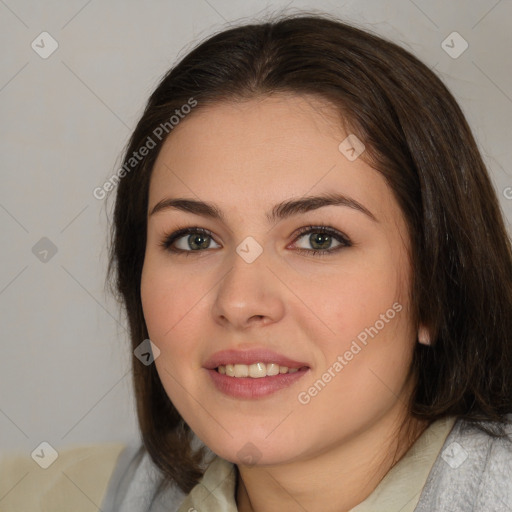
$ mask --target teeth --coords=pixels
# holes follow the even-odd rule
[[[294,373],[298,371],[298,368],[289,368],[285,366],[281,366],[275,363],[265,363],[259,362],[251,365],[239,364],[234,364],[220,365],[217,369],[220,374],[224,374],[228,376],[242,378],[244,377],[259,378],[267,376],[274,376],[279,374]]]
[[[280,368],[281,368],[278,364],[270,363],[266,365],[266,374],[267,376],[271,376],[278,375],[280,372]],[[285,368],[283,367],[282,367],[283,369]]]
[[[248,377],[249,375],[249,368],[245,365],[239,364],[235,364],[234,367],[234,376],[237,377]]]

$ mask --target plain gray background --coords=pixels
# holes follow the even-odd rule
[[[250,0],[114,1],[85,0],[33,2],[21,0],[0,0],[0,39],[2,50],[0,77],[1,154],[0,223],[2,238],[2,263],[0,269],[0,301],[2,336],[0,366],[0,450],[29,453],[44,440],[58,450],[79,444],[106,441],[133,441],[138,436],[132,395],[129,346],[124,320],[116,303],[103,291],[106,265],[106,215],[113,201],[97,200],[92,192],[118,169],[121,152],[159,78],[191,47],[208,35],[235,22],[261,17],[276,11],[295,12],[302,9],[329,12],[360,27],[366,27],[404,46],[437,72],[459,101],[475,134],[509,222],[512,217],[511,123],[512,115],[512,0],[443,1],[439,0],[263,1]],[[457,31],[469,46],[457,59],[447,53],[441,43]],[[59,46],[48,58],[42,58],[31,46],[33,41],[41,47],[41,32],[48,32]],[[452,53],[464,43],[457,35]]]

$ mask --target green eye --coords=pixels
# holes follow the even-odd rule
[[[312,249],[308,249],[307,247],[300,247],[298,251],[315,255],[324,255],[331,254],[345,247],[348,247],[352,245],[348,238],[343,234],[333,228],[326,226],[308,226],[300,230],[296,239],[305,238],[307,245],[311,245]],[[332,245],[333,241],[338,242],[333,248]],[[305,236],[309,234],[309,238]]]
[[[198,252],[202,250],[211,248],[210,245],[211,242],[215,243],[212,237],[211,232],[202,228],[185,228],[177,231],[166,237],[161,244],[166,250],[177,253]]]
[[[328,226],[308,226],[300,229],[295,241],[305,237],[305,243],[312,248],[302,247],[296,248],[296,251],[310,255],[326,255],[331,254],[345,247],[350,247],[352,244],[348,238],[342,233]],[[189,255],[193,253],[199,253],[205,250],[215,248],[220,248],[221,246],[215,242],[210,231],[203,228],[195,227],[190,227],[177,230],[171,234],[166,236],[160,245],[166,250],[173,253]],[[332,247],[333,241],[337,244]],[[213,248],[212,243],[216,245]],[[308,239],[305,235],[309,235]]]

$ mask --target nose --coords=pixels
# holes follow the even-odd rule
[[[268,262],[263,252],[253,263],[248,263],[235,253],[232,266],[220,283],[216,291],[212,312],[215,321],[225,328],[230,328],[234,330],[245,330],[257,325],[264,326],[278,321],[283,317],[285,310],[283,286],[267,266]]]

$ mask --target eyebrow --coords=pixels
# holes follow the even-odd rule
[[[326,206],[345,206],[361,212],[376,222],[378,221],[374,214],[359,202],[345,195],[336,193],[313,196],[309,196],[294,200],[285,201],[275,205],[266,215],[268,222],[274,224],[278,221],[300,213],[305,213]],[[149,216],[170,209],[174,209],[220,220],[225,223],[225,218],[221,210],[214,204],[193,199],[179,198],[166,198],[157,203],[152,209]]]

